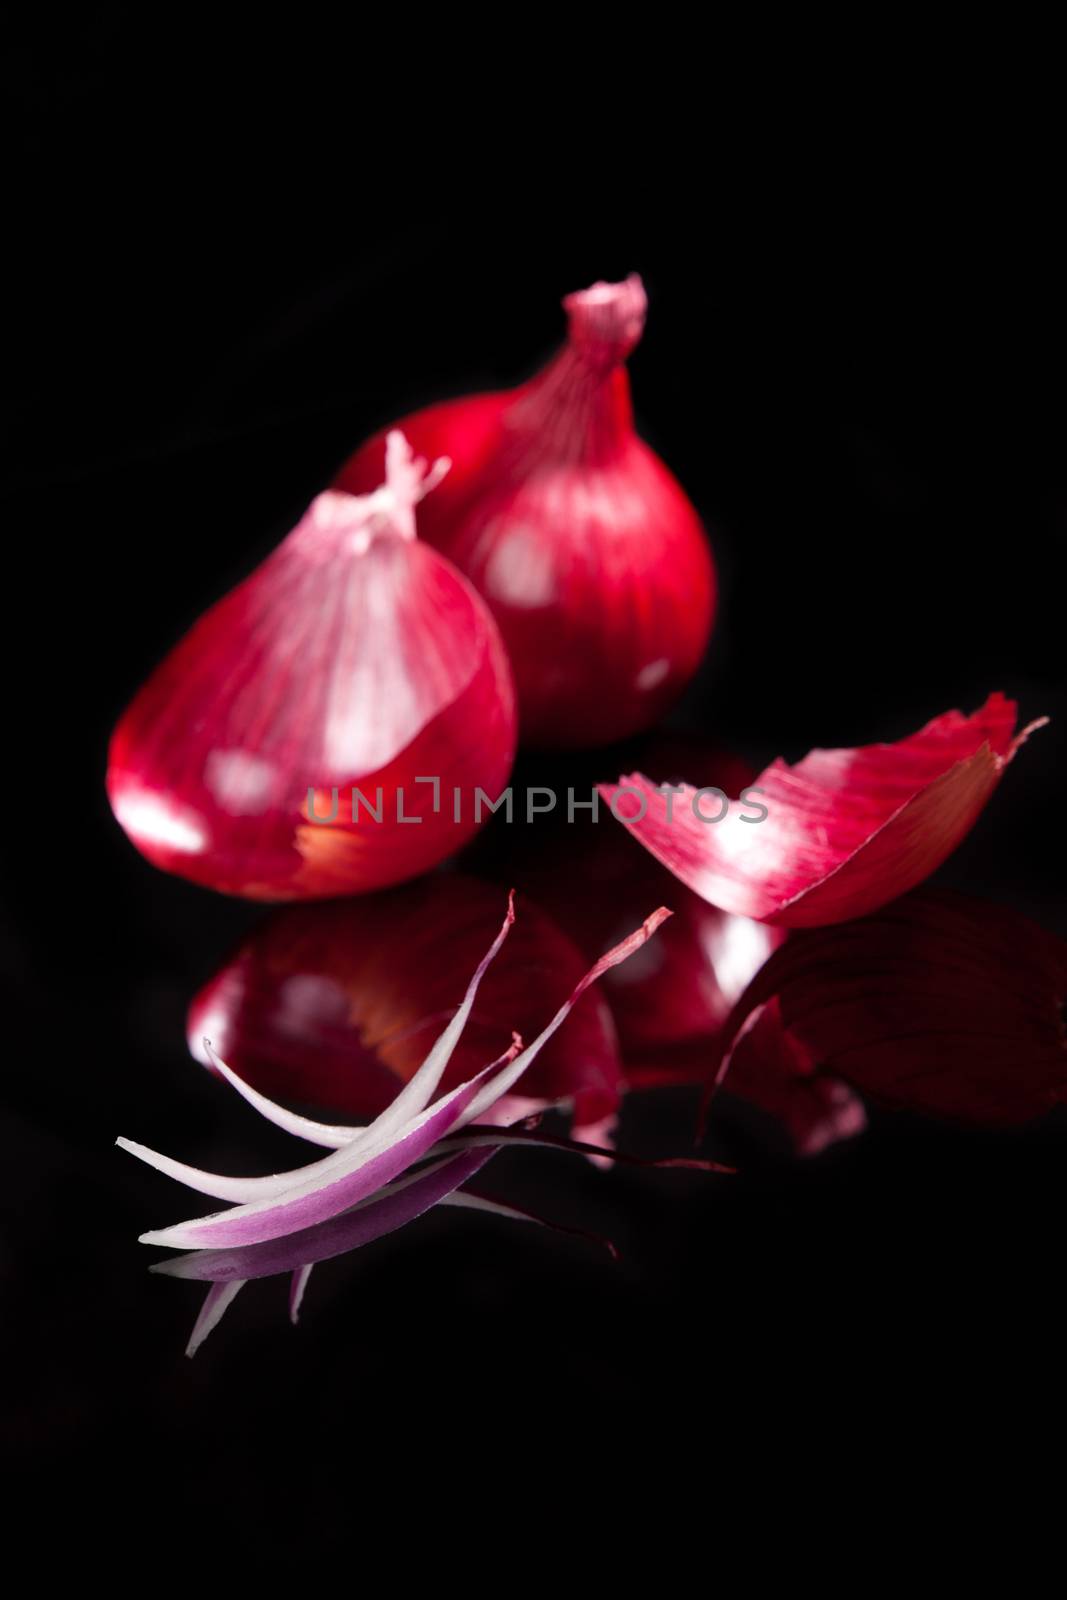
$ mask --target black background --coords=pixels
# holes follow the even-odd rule
[[[517,1487],[513,1526],[607,1537],[599,1506],[644,1519],[665,1549],[698,1542],[728,1496],[771,1523],[806,1495],[806,1540],[833,1544],[842,1507],[894,1449],[908,1463],[875,1549],[901,1513],[934,1503],[945,1451],[995,1457],[1022,1417],[1050,1429],[1061,1379],[1065,1124],[993,1136],[876,1113],[865,1137],[806,1164],[753,1136],[736,1180],[596,1173],[577,1165],[502,1158],[494,1188],[615,1236],[624,1265],[485,1219],[437,1216],[316,1274],[300,1329],[289,1329],[279,1283],[249,1288],[193,1364],[180,1355],[200,1291],[147,1275],[137,1234],[175,1210],[171,1188],[112,1149],[116,1133],[144,1139],[204,1165],[251,1171],[290,1153],[191,1064],[182,1041],[186,1001],[257,913],[155,873],[112,823],[102,790],[106,735],[134,687],[202,607],[260,560],[368,430],[428,399],[521,380],[560,340],[565,291],[639,269],[651,295],[647,337],[631,363],[638,420],[709,521],[723,580],[722,621],[687,714],[755,759],[901,735],[953,704],[971,710],[995,687],[1019,697],[1024,718],[1052,714],[941,879],[1027,911],[1065,936],[1062,548],[1067,517],[1057,185],[1040,170],[1043,128],[1008,121],[994,95],[935,114],[936,137],[914,136],[912,90],[859,130],[855,102],[833,114],[814,96],[773,119],[773,85],[723,104],[729,64],[711,63],[699,97],[675,88],[657,59],[627,69],[562,44],[532,89],[511,82],[509,52],[460,77],[417,28],[345,48],[325,31],[262,59],[246,40],[142,38],[130,18],[103,9],[72,32],[15,31],[5,58],[9,148],[8,453],[4,468],[8,725],[3,1146],[6,1419],[21,1480],[64,1485],[64,1519],[123,1549],[194,1528],[197,1555],[236,1545],[249,1564],[368,1537],[377,1496],[413,1516],[454,1496],[475,1529],[490,1495]],[[691,1099],[670,1093],[627,1108],[620,1138],[658,1153],[687,1144]]]

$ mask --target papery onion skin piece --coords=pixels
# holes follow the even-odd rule
[[[626,358],[642,336],[647,301],[640,277],[595,286],[566,297],[569,342],[541,372],[517,389],[440,403],[410,415],[400,424],[419,452],[450,457],[453,469],[420,516],[421,536],[455,561],[485,597],[501,627],[518,683],[521,740],[532,747],[567,748],[604,744],[654,724],[682,690],[702,659],[714,618],[717,582],[706,534],[696,512],[673,475],[634,431]],[[385,432],[368,439],[337,474],[336,487],[360,494],[381,480]]]
[[[321,1107],[356,1119],[377,1116],[418,1067],[427,1049],[461,999],[468,977],[499,924],[500,891],[480,881],[451,873],[354,901],[281,909],[252,934],[194,998],[186,1023],[189,1047],[196,1059],[211,1065],[204,1038],[242,1079],[271,1098]],[[587,967],[580,950],[543,910],[523,896],[521,916],[481,987],[478,1000],[441,1083],[444,1091],[471,1077],[505,1042],[514,1027],[531,1037],[546,1007],[565,999]],[[601,992],[585,994],[564,1026],[532,1065],[516,1092],[524,1107],[569,1100],[578,1127],[594,1124],[615,1112],[621,1096],[622,1071],[615,1028]]]
[[[606,802],[614,799],[622,823],[671,872],[710,903],[737,914],[791,928],[818,927],[865,915],[922,882],[952,853],[973,826],[1019,746],[1047,719],[1038,719],[1016,736],[1016,704],[994,692],[980,710],[969,716],[951,710],[900,742],[849,749],[814,750],[793,768],[778,759],[757,778],[749,807],[732,805],[721,821],[701,821],[694,813],[694,789],[668,798],[640,773],[599,787]],[[710,818],[722,808],[711,798],[696,803]],[[640,790],[640,795],[619,793],[625,788]],[[639,816],[642,797],[648,810]]]
[[[418,876],[456,851],[475,831],[473,796],[479,786],[495,801],[509,774],[517,731],[513,682],[498,629],[480,596],[449,562],[414,536],[414,504],[421,494],[421,470],[399,434],[390,439],[389,483],[362,499],[331,493],[320,496],[274,554],[199,620],[144,684],[122,717],[110,743],[107,786],[114,813],[135,845],[156,866],[223,892],[258,900],[314,899],[370,890]],[[451,800],[457,785],[465,798],[458,823]]]
[[[926,888],[903,896],[865,919],[792,936],[758,974],[731,1016],[715,1081],[730,1088],[735,1062],[742,1062],[766,1016],[810,1074],[832,1074],[878,1104],[974,1124],[1009,1127],[1031,1121],[1067,1099],[1067,1038],[1063,1009],[1067,993],[1067,944],[1015,911],[963,895]]]

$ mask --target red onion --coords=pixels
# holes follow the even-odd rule
[[[472,970],[499,923],[500,890],[480,881],[449,873],[350,902],[284,908],[247,939],[194,999],[188,1015],[188,1041],[193,1056],[210,1066],[205,1037],[246,1083],[274,1098],[298,1102],[359,1118],[377,1115],[417,1070],[431,1042],[460,1000]],[[532,1034],[545,1005],[560,1001],[574,988],[588,963],[551,917],[524,899],[518,924],[480,987],[479,998],[442,1081],[446,1090],[471,1077],[512,1032]],[[548,1043],[522,1081],[520,1110],[567,1100],[573,1105],[576,1127],[592,1129],[611,1116],[619,1103],[622,1076],[615,1030],[604,997],[597,991],[584,996],[564,1029]]]
[[[715,575],[706,537],[696,512],[669,470],[634,432],[626,358],[642,336],[646,307],[645,289],[636,275],[619,284],[600,283],[566,298],[570,341],[545,369],[518,389],[447,402],[415,413],[400,424],[418,449],[431,457],[446,453],[454,468],[421,517],[421,535],[457,563],[488,601],[500,625],[517,678],[522,740],[543,747],[575,747],[609,742],[654,724],[693,674],[705,650],[714,613]],[[348,461],[337,478],[337,487],[362,494],[381,478],[385,434],[375,435]]]
[[[439,461],[429,475],[398,432],[389,437],[384,486],[361,498],[330,491],[315,500],[297,527],[253,574],[207,612],[148,679],[120,721],[109,748],[108,791],[116,816],[138,849],[157,866],[225,892],[260,900],[309,899],[377,888],[416,876],[457,850],[477,828],[476,789],[495,800],[511,769],[516,727],[512,678],[497,627],[480,597],[447,560],[415,537],[414,507],[448,465]],[[458,821],[452,791],[461,790]]]

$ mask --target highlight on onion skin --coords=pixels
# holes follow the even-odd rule
[[[587,959],[594,959],[611,947],[647,904],[664,903],[674,913],[658,934],[625,963],[604,974],[602,990],[617,1029],[626,1088],[630,1091],[705,1085],[721,1044],[721,1031],[746,986],[786,937],[785,931],[711,907],[612,822],[602,801],[596,823],[586,811],[523,829],[489,827],[469,856],[472,865],[500,884],[506,874],[530,889],[571,935]],[[748,1052],[731,1076],[730,1094],[760,1110],[785,1132],[796,1154],[811,1155],[862,1130],[866,1121],[861,1102],[842,1084],[802,1077],[792,1054],[771,1030],[761,1030],[762,1052]],[[655,733],[641,742],[640,757],[659,782],[676,782],[684,770],[701,784],[740,794],[755,778],[754,768],[736,754],[694,734]]]
[[[423,537],[457,564],[488,602],[501,628],[517,678],[522,743],[540,748],[581,748],[621,739],[658,721],[695,672],[705,651],[715,611],[716,577],[705,531],[694,508],[669,470],[634,431],[626,358],[642,336],[647,302],[641,281],[635,274],[620,284],[599,283],[567,297],[569,342],[535,377],[517,389],[459,399],[420,410],[399,423],[420,453],[449,456],[453,470],[426,506],[419,525]],[[336,487],[361,494],[381,479],[385,431],[369,439],[339,471]]]
[[[210,1067],[205,1037],[245,1082],[273,1098],[312,1105],[357,1118],[376,1116],[415,1073],[428,1048],[462,997],[467,979],[498,925],[502,890],[459,874],[446,874],[352,901],[285,908],[272,913],[198,993],[189,1010],[187,1032],[192,1055]],[[478,1001],[442,1082],[446,1090],[472,1076],[514,1030],[531,1037],[546,1005],[560,1002],[572,990],[588,964],[579,948],[546,912],[522,895],[516,927],[479,989]],[[504,1111],[527,1109],[567,1100],[578,1128],[597,1128],[615,1113],[622,1090],[622,1071],[615,1028],[603,993],[594,990],[583,997],[561,1031],[545,1046]]]
[[[612,945],[646,903],[668,904],[674,914],[657,937],[630,961],[605,975],[603,989],[617,1027],[630,1081],[629,1064],[644,1053],[715,1038],[747,983],[783,938],[781,932],[719,910],[688,889],[612,821],[606,804],[600,800],[595,823],[586,811],[569,822],[560,817],[556,826],[530,830],[524,853],[511,840],[497,872],[514,874],[569,931],[587,957],[594,958]],[[753,769],[742,758],[695,735],[654,734],[642,742],[641,756],[660,781],[674,781],[679,770],[687,770],[705,784],[741,790],[754,779]],[[487,831],[483,843],[487,852],[495,837]],[[702,1073],[685,1081],[704,1081]]]
[[[684,883],[710,903],[731,912],[789,928],[818,927],[865,915],[922,882],[950,855],[974,825],[1020,745],[1048,719],[1038,719],[1016,735],[1017,705],[995,692],[980,710],[969,716],[950,710],[900,742],[849,749],[815,750],[793,767],[778,759],[757,777],[751,810],[732,805],[725,811],[716,797],[702,797],[691,785],[668,797],[640,772],[599,788],[631,834]]]
[[[515,749],[516,721],[513,681],[498,629],[480,596],[448,561],[415,537],[415,505],[441,473],[416,460],[400,434],[391,436],[385,483],[362,498],[330,493],[318,497],[292,533],[254,573],[206,613],[152,674],[121,718],[110,743],[107,786],[114,813],[136,847],[158,867],[226,893],[261,900],[314,899],[373,889],[414,878],[455,852],[477,829],[472,797],[477,786],[494,798],[507,781]],[[453,784],[467,797],[458,822],[449,799]]]
[[[760,1028],[770,1027],[814,1082],[829,1073],[879,1105],[967,1123],[998,1127],[1024,1124],[1067,1100],[1067,1037],[1063,1009],[1067,991],[1067,944],[1013,910],[959,894],[925,888],[902,897],[865,919],[793,935],[758,974],[738,1003],[726,1028],[714,1084],[731,1087],[735,1066],[744,1065]]]

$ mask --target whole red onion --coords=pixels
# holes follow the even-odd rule
[[[322,494],[274,554],[200,619],[141,688],[114,731],[106,780],[114,813],[138,849],[157,866],[225,892],[261,900],[308,899],[373,889],[417,876],[457,850],[477,828],[476,788],[495,800],[509,773],[517,734],[513,682],[498,630],[482,599],[449,561],[415,537],[414,506],[448,463],[428,477],[399,432],[390,435],[385,485],[366,496]]]
[[[519,691],[521,739],[543,747],[577,747],[610,742],[654,724],[692,676],[705,650],[714,612],[716,585],[707,539],[697,514],[673,475],[634,431],[626,359],[643,332],[647,297],[636,274],[620,284],[600,283],[566,298],[569,342],[544,370],[518,389],[433,405],[399,424],[421,453],[449,456],[454,469],[420,518],[420,532],[464,571],[492,607],[508,648]],[[380,481],[385,433],[372,437],[340,470],[336,487],[360,494]]]

